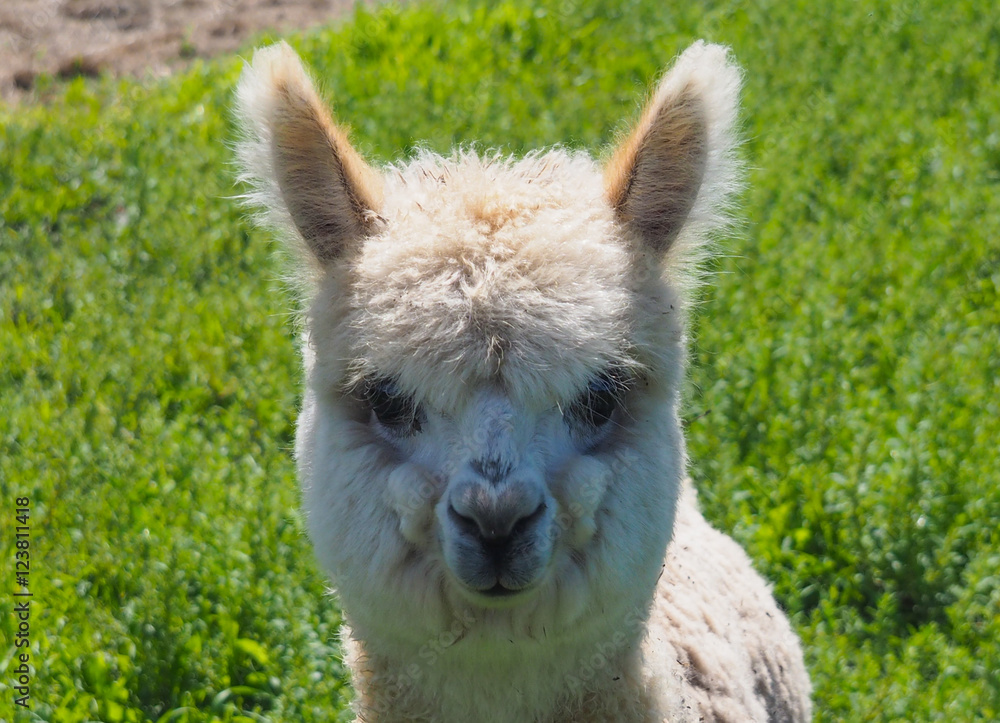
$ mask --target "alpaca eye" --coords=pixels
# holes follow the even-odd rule
[[[591,379],[587,388],[569,408],[568,413],[574,420],[590,429],[599,429],[609,422],[621,403],[623,393],[628,390],[629,382],[624,373],[616,369],[610,369]]]
[[[420,432],[421,424],[417,408],[411,396],[402,392],[393,380],[386,378],[380,378],[366,382],[362,392],[363,401],[382,425],[397,433],[406,434]]]

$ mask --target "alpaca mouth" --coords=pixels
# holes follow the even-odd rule
[[[525,592],[526,588],[518,589],[513,589],[505,587],[502,583],[498,582],[493,587],[487,590],[481,591],[481,594],[487,597],[494,598],[505,598],[514,596],[519,594]]]
[[[482,588],[473,587],[466,583],[460,581],[459,585],[462,589],[464,597],[470,602],[479,606],[489,608],[509,608],[521,605],[539,588],[538,580],[533,580],[526,585],[512,587],[498,580],[492,587]]]
[[[547,567],[545,559],[540,557],[536,546],[528,545],[526,550],[522,549],[521,554],[498,559],[481,549],[466,549],[464,554],[453,561],[452,572],[459,586],[469,595],[481,601],[487,600],[492,602],[507,601],[523,597],[537,588],[540,581],[544,576]]]

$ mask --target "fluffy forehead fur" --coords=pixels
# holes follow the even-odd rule
[[[600,173],[589,156],[554,150],[517,161],[465,152],[448,159],[425,153],[409,164],[390,168],[385,178],[385,198],[377,233],[367,239],[351,262],[351,374],[393,376],[411,392],[448,408],[461,391],[494,384],[518,401],[551,404],[571,397],[590,375],[610,365],[633,366],[651,361],[633,345],[636,300],[633,255],[620,237],[611,208],[602,200],[603,188]],[[317,318],[327,312],[323,293],[312,311]]]

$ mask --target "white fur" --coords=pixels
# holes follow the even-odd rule
[[[445,158],[427,152],[375,175],[338,157],[334,209],[364,200],[362,234],[332,246],[305,239],[318,258],[308,296],[304,350],[307,384],[295,447],[312,541],[341,598],[345,617],[344,644],[357,691],[356,714],[363,721],[514,721],[807,720],[810,688],[796,637],[742,550],[704,522],[684,480],[686,459],[678,409],[684,365],[687,291],[707,234],[725,224],[725,203],[735,182],[733,125],[740,77],[723,48],[698,43],[683,55],[655,93],[646,115],[655,119],[682,95],[704,141],[704,162],[691,165],[693,204],[671,243],[649,239],[606,198],[611,180],[589,156],[554,149],[517,160],[462,151]],[[306,73],[287,45],[259,51],[240,83],[238,100],[245,136],[239,150],[251,203],[267,208],[267,219],[294,240],[312,219],[293,218],[302,184],[279,167],[287,148],[275,148],[275,125],[323,114]],[[588,388],[611,368],[631,380],[612,421],[595,429],[573,416]],[[419,409],[420,431],[396,432],[369,408],[363,391],[374,379],[387,379]],[[656,138],[641,138],[613,173],[638,173],[618,183],[636,195],[657,184],[638,163]],[[504,541],[502,564],[489,562],[494,532]],[[639,128],[653,135],[674,132],[665,120]],[[340,130],[331,130],[330,153],[344,153]],[[279,137],[297,139],[297,128],[281,126]],[[296,92],[275,93],[276,76]],[[309,127],[334,128],[325,114]]]

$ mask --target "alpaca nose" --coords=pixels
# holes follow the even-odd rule
[[[544,514],[546,507],[540,495],[532,494],[527,490],[506,489],[497,494],[481,485],[469,484],[459,489],[451,497],[448,512],[449,518],[461,532],[490,548],[505,548],[508,542],[519,536]]]

